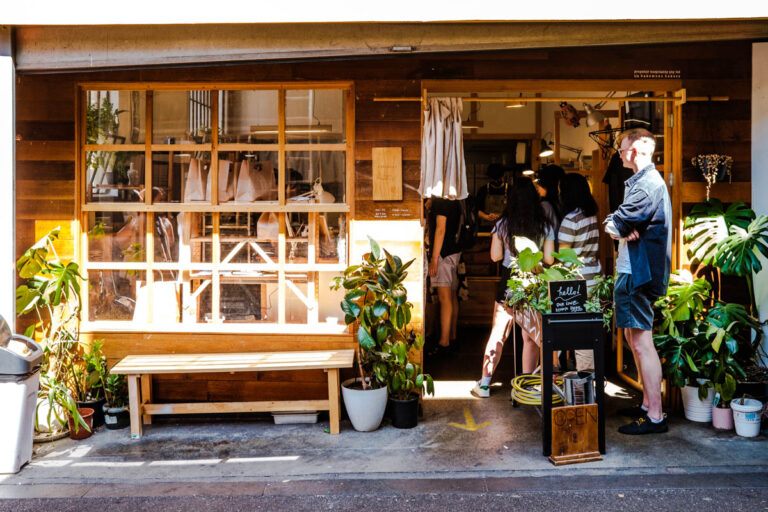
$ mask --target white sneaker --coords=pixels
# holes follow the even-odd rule
[[[489,398],[490,394],[489,386],[482,386],[478,380],[475,385],[471,392],[475,396],[479,398]]]

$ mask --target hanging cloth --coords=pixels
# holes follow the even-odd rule
[[[439,197],[453,200],[466,198],[468,194],[462,132],[462,114],[463,106],[461,98],[431,98],[424,113],[424,126],[422,144],[420,194],[424,197]]]

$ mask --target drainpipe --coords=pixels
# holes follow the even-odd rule
[[[15,73],[12,52],[12,32],[10,26],[0,26],[0,312],[14,331],[15,317],[15,184],[15,95],[14,89]]]
[[[765,192],[768,188],[768,126],[768,66],[765,65],[768,60],[768,43],[753,43],[752,52],[751,141],[751,175],[752,207],[758,215],[768,215],[768,198]],[[761,272],[755,276],[754,285],[755,298],[761,320],[768,318],[768,261],[761,257],[763,268]],[[762,346],[762,365],[768,367],[768,328],[764,328],[764,334]]]

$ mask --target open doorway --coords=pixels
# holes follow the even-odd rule
[[[479,84],[458,90],[455,83],[447,87],[438,82],[426,85],[424,93],[433,96],[457,96],[465,99],[462,120],[468,190],[475,199],[491,179],[488,175],[489,166],[500,166],[503,171],[503,184],[509,188],[522,179],[535,179],[539,170],[547,165],[558,165],[567,174],[575,173],[584,176],[598,205],[597,217],[601,220],[621,202],[624,181],[628,178],[620,164],[616,167],[615,138],[621,128],[644,127],[653,132],[658,143],[654,160],[663,175],[673,167],[671,123],[664,122],[673,115],[672,102],[660,99],[673,97],[677,84],[641,90],[645,84],[609,84],[603,89],[576,89],[572,86],[555,91],[543,81],[538,89],[530,82],[516,89],[513,84]],[[480,375],[485,347],[492,321],[497,287],[502,275],[501,265],[490,259],[491,225],[482,223],[475,246],[464,251],[462,259],[468,298],[459,302],[458,329],[454,349],[432,356],[425,354],[425,367],[437,380],[467,381],[467,391]],[[626,380],[637,385],[636,371],[631,354],[621,343],[620,334],[612,333],[606,346],[607,368],[615,370],[617,353]],[[494,385],[509,391],[509,381],[514,374],[515,357],[510,339],[505,345],[502,357],[493,378]],[[599,246],[599,258],[604,274],[614,271],[614,244],[601,230]],[[432,341],[439,333],[439,304],[429,300],[425,311],[426,333]],[[617,339],[622,349],[616,350]]]

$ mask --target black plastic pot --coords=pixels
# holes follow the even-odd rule
[[[409,398],[405,400],[401,400],[390,397],[388,397],[390,418],[394,427],[403,429],[407,429],[416,427],[418,422],[419,396],[416,394],[411,394]]]
[[[109,404],[103,404],[103,414],[106,428],[112,430],[127,428],[130,424],[130,414],[126,407],[109,407]]]
[[[80,402],[81,401],[76,402],[78,408],[89,408],[94,410],[93,421],[93,428],[99,427],[105,424],[105,420],[103,411],[103,407],[106,402],[106,398],[101,398],[103,399]]]

